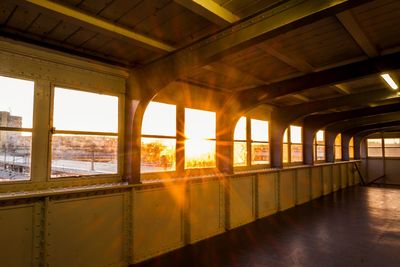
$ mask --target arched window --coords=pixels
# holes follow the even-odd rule
[[[246,166],[248,165],[247,150],[247,143],[248,145],[247,138],[247,118],[245,117],[241,117],[237,123],[235,128],[234,135],[234,166]]]
[[[341,135],[340,133],[336,136],[334,146],[335,150],[334,148],[335,154],[335,160],[341,160],[342,158],[342,150],[341,139]]]
[[[141,149],[141,172],[143,173],[169,171],[175,171],[176,167],[176,106],[173,105],[155,102],[150,102],[144,114],[142,126]]]
[[[349,142],[349,159],[354,159],[354,138],[352,137]]]
[[[270,157],[269,150],[269,125],[268,121],[259,120],[251,119],[251,165],[265,164],[269,164]]]
[[[314,154],[313,152],[315,162],[321,161],[325,161],[325,133],[323,130],[319,130],[316,134],[314,140]]]
[[[298,126],[294,126],[292,125],[286,129],[284,133],[283,142],[283,163],[300,163],[303,161],[302,142],[302,127]]]

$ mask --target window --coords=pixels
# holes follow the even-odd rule
[[[68,177],[76,177],[88,175],[113,174],[117,174],[118,134],[118,97],[55,87],[54,92],[53,119],[51,178]]]
[[[383,156],[382,147],[382,139],[378,138],[374,139],[367,139],[367,151],[368,157],[381,157]]]
[[[32,130],[33,109],[34,89],[34,82],[0,76],[0,181],[30,180],[31,156]]]
[[[176,171],[176,106],[157,102],[150,102],[144,114],[142,126],[141,149],[141,173],[169,171]]]
[[[234,135],[234,166],[246,166],[248,165],[247,161],[247,118],[245,117],[241,117],[238,122],[235,128]]]
[[[316,134],[314,140],[314,154],[313,152],[314,157],[314,161],[324,161],[325,159],[325,133],[323,130],[319,130]]]
[[[184,131],[186,140],[185,141],[185,169],[202,168],[211,168],[216,167],[216,113],[207,111],[187,108],[185,108],[185,127]]]
[[[385,157],[400,157],[400,138],[385,138],[384,141]]]
[[[341,135],[340,133],[336,136],[334,146],[335,150],[334,148],[335,156],[335,160],[341,160],[342,158],[342,150],[341,139]]]
[[[269,164],[269,125],[268,121],[257,120],[255,119],[251,119],[251,165],[264,164]]]
[[[349,142],[349,159],[354,159],[354,138],[352,137]]]
[[[302,148],[302,127],[298,126],[295,126],[291,125],[290,127],[285,130],[283,140],[283,163],[300,163],[303,161]]]

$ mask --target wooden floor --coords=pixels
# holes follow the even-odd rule
[[[353,187],[277,214],[223,234],[136,265],[141,267],[154,266],[164,267],[171,266],[179,266],[190,267],[194,266],[217,267],[252,266],[256,267],[267,266],[289,267],[294,266],[316,266],[321,267],[336,266],[361,266],[400,267],[400,189],[365,187]]]

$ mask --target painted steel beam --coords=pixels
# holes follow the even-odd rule
[[[212,0],[175,0],[173,1],[181,5],[195,13],[201,16],[215,24],[221,26],[227,26],[233,23],[238,21],[240,18],[228,10]]]
[[[350,35],[352,36],[354,40],[360,47],[365,53],[367,55],[370,57],[374,57],[379,56],[379,52],[372,42],[369,39],[362,29],[358,22],[356,20],[351,12],[352,11],[343,11],[345,12],[338,13],[336,16],[337,18],[341,23]]]
[[[103,33],[118,38],[124,38],[125,40],[132,41],[139,46],[145,48],[161,52],[172,52],[175,48],[167,44],[133,31],[127,28],[115,24],[111,22],[93,15],[88,14],[80,10],[65,6],[56,2],[45,0],[23,0],[19,1],[24,4],[24,2],[40,8],[49,11],[70,21],[77,22],[80,24],[97,31],[99,30]]]
[[[369,108],[365,108],[341,112],[337,112],[328,114],[318,115],[312,115],[305,118],[303,122],[304,126],[309,128],[320,129],[330,125],[330,124],[348,119],[358,118],[375,115],[391,113],[400,111],[400,103],[393,104],[380,106]]]
[[[358,127],[367,126],[373,124],[391,122],[396,121],[400,121],[400,112],[394,112],[396,113],[383,114],[367,116],[368,117],[357,118],[339,122],[331,125],[326,128],[327,131],[336,132],[345,132],[351,129]]]
[[[318,20],[325,16],[332,15],[352,7],[368,2],[360,0],[335,0],[325,1],[303,0],[290,0],[279,4],[253,17],[242,20],[212,36],[203,39],[193,44],[163,58],[134,71],[133,73],[135,85],[133,88],[141,90],[140,97],[143,97],[145,93],[150,99],[160,90],[172,81],[187,75],[195,68],[202,67],[220,59],[225,55],[235,52],[254,45],[298,27],[309,24]],[[136,97],[135,92],[131,93]]]
[[[400,128],[400,121],[393,121],[389,122],[385,122],[373,124],[362,126],[356,127],[349,129],[343,133],[350,135],[351,136],[357,136],[361,138],[362,138],[373,133],[375,133],[381,131],[386,131],[399,130]]]

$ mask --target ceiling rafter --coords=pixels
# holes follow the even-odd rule
[[[87,13],[80,10],[47,0],[19,0],[17,1],[24,5],[30,5],[37,8],[38,7],[51,13],[56,14],[69,21],[76,22],[87,27],[95,30],[96,31],[100,31],[105,34],[113,37],[119,39],[127,40],[134,43],[139,46],[148,49],[159,52],[171,52],[175,50],[175,47],[155,39],[149,37],[116,24]]]
[[[337,18],[350,35],[352,36],[354,40],[360,47],[364,52],[364,53],[370,57],[374,57],[379,56],[379,52],[375,46],[369,39],[359,24],[354,16],[351,11],[343,11],[345,12],[338,13],[336,16]]]
[[[240,20],[240,18],[227,9],[212,0],[173,0],[177,3],[217,25],[225,27]]]

